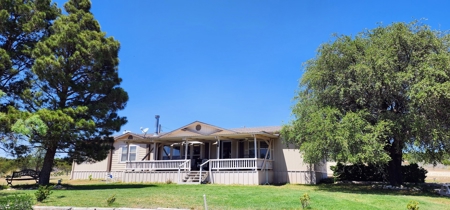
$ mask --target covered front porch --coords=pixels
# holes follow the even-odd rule
[[[181,170],[185,171],[198,170],[273,170],[273,139],[267,138],[263,136],[254,135],[249,138],[236,139],[220,137],[216,137],[212,140],[193,138],[184,138],[180,141],[172,140],[153,140],[148,146],[148,153],[142,160],[130,161],[126,161],[125,171],[166,171]],[[144,143],[137,141],[133,141],[137,143]]]

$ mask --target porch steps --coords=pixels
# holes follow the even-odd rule
[[[199,171],[190,171],[182,180],[181,184],[199,184],[199,182],[200,178],[202,182],[208,177],[208,171],[202,171],[202,173],[201,175]]]

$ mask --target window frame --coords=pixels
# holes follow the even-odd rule
[[[138,145],[130,144],[125,145],[127,146],[123,146],[121,147],[120,158],[120,163],[123,163],[132,161],[136,161],[137,157],[137,155]],[[124,148],[126,148],[126,160],[123,160],[124,154]],[[134,154],[134,160],[130,160],[130,155],[133,154]],[[131,150],[132,146],[133,147],[135,148],[135,152],[132,153]]]

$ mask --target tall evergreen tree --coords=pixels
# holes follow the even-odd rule
[[[15,108],[23,108],[19,96],[23,90],[27,88],[32,75],[31,68],[34,60],[31,56],[31,50],[35,47],[36,43],[46,38],[49,34],[48,30],[52,23],[60,13],[60,9],[50,0],[2,0],[0,3],[0,137],[1,149],[14,155],[21,155],[28,150],[23,146],[16,145],[18,136],[11,132],[11,124],[18,115],[7,115],[9,105]]]
[[[401,166],[404,151],[421,155],[423,160],[441,162],[450,151],[450,36],[440,31],[431,30],[428,26],[415,22],[410,24],[398,23],[365,31],[355,36],[338,36],[334,42],[324,44],[319,48],[317,57],[307,62],[293,110],[294,120],[282,128],[282,134],[288,142],[298,143],[306,161],[313,163],[328,159],[349,163],[373,163],[388,166],[390,184],[397,185],[402,183]]]
[[[118,116],[117,111],[124,108],[128,99],[127,93],[120,87],[121,80],[118,75],[118,62],[119,42],[101,31],[100,26],[90,11],[91,5],[90,0],[69,0],[64,6],[67,15],[62,15],[58,17],[51,28],[51,35],[45,40],[38,43],[32,54],[35,61],[32,70],[35,76],[31,88],[23,91],[23,99],[30,113],[26,114],[28,118],[18,121],[13,129],[24,134],[30,138],[32,144],[44,148],[46,152],[39,182],[41,185],[48,184],[56,152],[68,153],[70,157],[78,161],[76,162],[104,160],[112,147],[113,138],[109,136],[115,131],[119,131],[121,126],[126,123],[126,118]]]

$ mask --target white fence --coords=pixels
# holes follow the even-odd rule
[[[134,161],[126,162],[126,170],[129,171],[147,170],[151,171],[158,170],[178,170],[180,165],[186,162],[186,160],[153,160],[149,161]],[[186,164],[183,169],[187,171],[190,166],[190,164]]]
[[[257,159],[247,158],[241,159],[210,159],[210,162],[209,162],[211,169],[220,170],[224,170],[243,169],[273,169],[273,161],[271,160]]]

